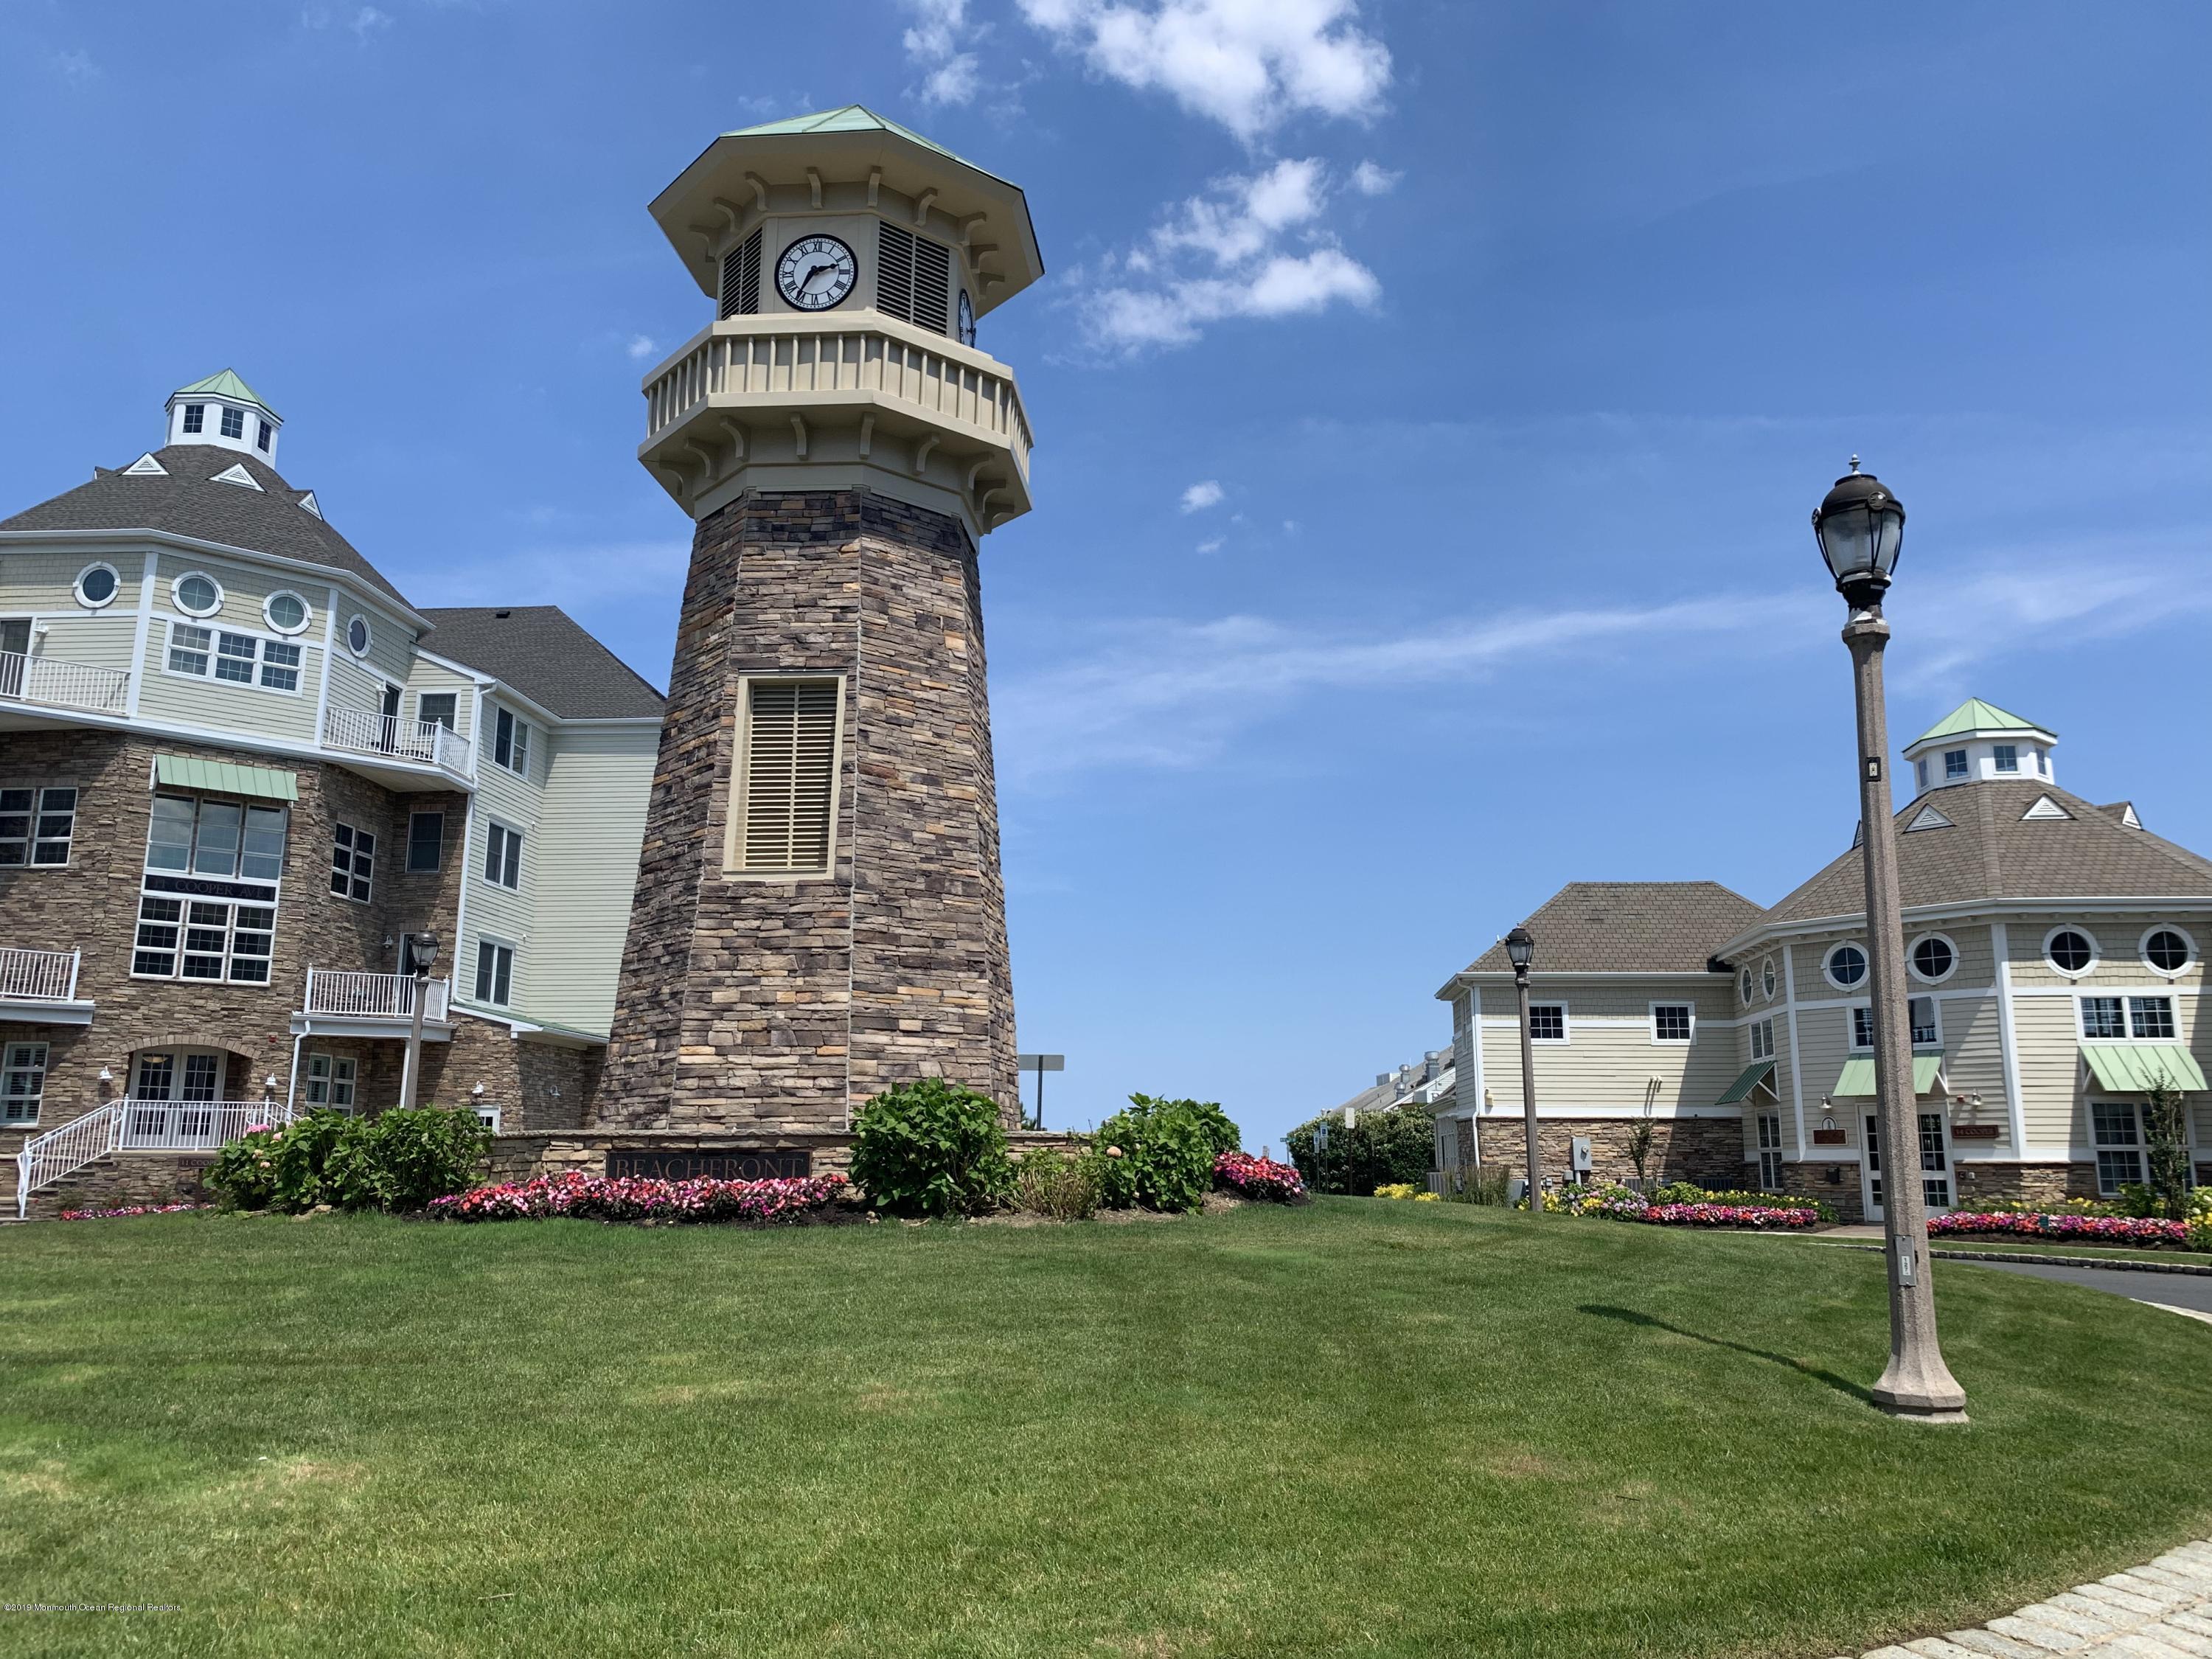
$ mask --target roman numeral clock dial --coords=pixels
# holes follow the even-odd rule
[[[786,302],[799,310],[814,312],[835,307],[851,293],[857,277],[857,263],[852,249],[838,238],[824,235],[805,237],[787,247],[776,266],[777,289]]]

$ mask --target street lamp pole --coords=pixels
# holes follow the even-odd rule
[[[1541,1215],[1539,1127],[1537,1120],[1529,1000],[1529,972],[1533,962],[1534,939],[1525,927],[1517,925],[1506,938],[1505,946],[1515,975],[1517,996],[1528,1202],[1531,1216]]]
[[[407,965],[413,975],[410,1031],[404,1056],[398,1105],[401,1109],[411,1109],[415,1103],[420,1069],[423,1025],[430,972],[439,953],[440,941],[434,933],[408,935],[406,946]]]
[[[1901,548],[1904,508],[1876,477],[1860,471],[1856,456],[1850,471],[1838,481],[1812,516],[1816,538],[1850,612],[1842,636],[1854,663],[1863,854],[1880,1127],[1878,1146],[1869,1152],[1881,1157],[1891,1327],[1891,1358],[1871,1393],[1876,1406],[1892,1415],[1936,1423],[1965,1423],[1965,1395],[1941,1355],[1930,1277],[1907,990],[1904,972],[1900,890],[1890,787],[1882,661],[1891,631],[1881,607]]]

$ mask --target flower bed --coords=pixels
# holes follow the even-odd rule
[[[156,1206],[133,1206],[111,1208],[64,1210],[59,1218],[69,1221],[125,1218],[147,1215],[167,1214],[209,1209],[216,1206],[204,1202],[179,1202]]]
[[[473,1223],[570,1217],[609,1222],[733,1223],[757,1225],[789,1224],[815,1219],[846,1190],[846,1176],[836,1172],[801,1179],[752,1181],[700,1179],[678,1182],[574,1173],[489,1186],[432,1200],[425,1213],[434,1218]]]
[[[1223,1186],[1248,1199],[1289,1203],[1302,1200],[1307,1196],[1302,1176],[1294,1166],[1235,1151],[1221,1152],[1213,1162],[1213,1175],[1216,1186]]]
[[[2191,1243],[2190,1223],[2160,1218],[2057,1213],[1977,1212],[1955,1212],[1929,1217],[1927,1226],[1930,1237],[2014,1237],[2146,1248],[2188,1248]]]
[[[1803,1206],[1711,1201],[1651,1203],[1631,1188],[1616,1186],[1595,1186],[1583,1188],[1548,1189],[1543,1194],[1546,1210],[1658,1225],[1776,1231],[1811,1229],[1821,1219],[1816,1209]]]

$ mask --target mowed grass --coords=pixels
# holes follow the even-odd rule
[[[1887,1353],[1881,1260],[1859,1252],[1447,1206],[1339,1200],[1152,1224],[748,1231],[183,1217],[7,1229],[0,1251],[0,1601],[180,1604],[179,1613],[0,1613],[0,1651],[191,1655],[1830,1655],[1984,1618],[2207,1530],[2212,1431],[2212,1328],[2091,1291],[1938,1263],[1945,1344],[1975,1419],[1964,1431],[1887,1420],[1863,1396]]]

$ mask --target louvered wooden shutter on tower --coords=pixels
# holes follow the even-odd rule
[[[942,333],[947,331],[947,318],[951,295],[951,253],[947,247],[922,239],[915,239],[913,307],[908,319],[921,326]]]
[[[880,222],[878,258],[878,308],[886,313],[940,333],[947,333],[951,289],[951,255],[948,247],[915,236],[889,222]]]
[[[758,313],[763,232],[757,228],[739,247],[728,251],[722,260],[719,315],[724,318]]]
[[[755,681],[749,687],[739,869],[758,872],[819,872],[829,867],[834,805],[839,688],[835,681]]]

